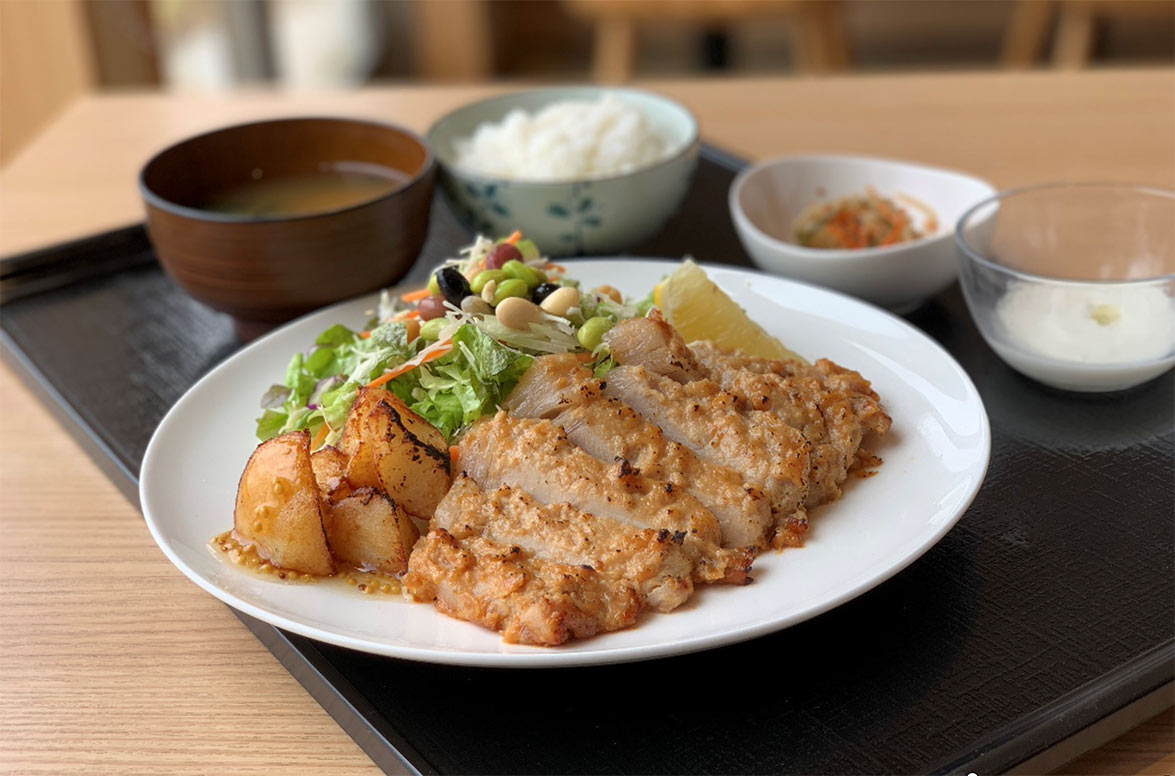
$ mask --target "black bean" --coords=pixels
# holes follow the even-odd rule
[[[472,293],[469,283],[462,273],[453,267],[444,267],[436,273],[437,284],[445,299],[455,306],[459,307],[463,299]]]
[[[549,283],[543,283],[536,287],[532,292],[532,299],[535,304],[540,304],[552,293],[560,288],[559,284]]]

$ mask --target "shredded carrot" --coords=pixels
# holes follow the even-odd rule
[[[554,270],[561,273],[565,273],[566,271],[565,267],[561,265],[549,262],[544,264],[544,269],[550,271]]]
[[[409,303],[419,301],[433,295],[432,294],[427,287],[419,290],[405,293],[400,296],[400,299],[404,302]]]
[[[453,465],[457,465],[459,462],[460,454],[460,450],[459,446],[451,446],[449,449],[450,458]]]
[[[365,330],[357,333],[357,336],[361,339],[365,339],[363,340],[369,339],[371,335],[370,331]]]
[[[515,230],[511,235],[504,240],[505,243],[512,245],[516,245],[522,237],[522,233],[518,230]]]
[[[326,438],[330,430],[327,423],[323,422],[311,442],[311,451],[316,450],[321,447]]]
[[[394,368],[368,383],[366,387],[379,387],[393,379],[412,370],[421,365],[442,357],[452,350],[452,343],[447,343],[432,350],[422,354]]]
[[[419,310],[413,309],[402,311],[396,314],[393,319],[395,321],[400,321],[410,319],[420,318]]]

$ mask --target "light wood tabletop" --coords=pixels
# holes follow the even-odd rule
[[[0,773],[197,773],[374,774],[377,768],[226,608],[185,579],[155,547],[141,517],[5,366],[0,372],[0,689]],[[700,118],[705,139],[750,158],[805,151],[855,152],[905,158],[968,171],[1002,188],[1047,180],[1104,179],[1175,186],[1175,71],[1124,70],[1073,73],[969,74],[657,82],[646,85],[688,104]],[[482,87],[389,87],[333,94],[245,93],[228,96],[137,94],[86,96],[71,105],[0,174],[0,255],[4,256],[139,221],[142,215],[135,174],[149,155],[172,141],[215,126],[275,115],[335,114],[372,117],[423,131],[446,110],[508,86]],[[1065,773],[1170,773],[1175,771],[1172,715],[1168,712],[1063,768]]]

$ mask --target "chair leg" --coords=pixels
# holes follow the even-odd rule
[[[487,79],[492,73],[493,55],[488,0],[447,0],[443,2],[424,2],[414,4],[412,13],[416,73],[427,80],[475,81]]]
[[[789,19],[789,38],[792,69],[801,74],[811,74],[821,72],[822,66],[819,44],[813,31],[814,26],[809,12],[802,8],[800,12]]]
[[[1079,69],[1088,63],[1092,47],[1094,17],[1092,4],[1083,0],[1067,0],[1062,7],[1053,54],[1053,65],[1061,69]]]
[[[1005,33],[1001,55],[1001,63],[1006,69],[1027,69],[1033,66],[1043,46],[1054,11],[1054,4],[1049,0],[1019,0],[1014,8]]]
[[[819,50],[824,69],[828,71],[843,71],[849,67],[850,58],[842,0],[820,0],[813,5],[815,31],[820,42]]]
[[[807,0],[799,6],[791,24],[791,41],[794,68],[799,72],[807,74],[825,73],[845,69],[849,61],[842,9],[839,0]]]
[[[629,20],[605,18],[596,23],[593,59],[593,77],[596,82],[607,84],[623,83],[632,79],[634,68],[635,32],[634,24]]]

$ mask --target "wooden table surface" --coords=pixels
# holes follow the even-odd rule
[[[5,366],[0,369],[0,758],[0,773],[195,773],[374,774],[375,766],[223,605],[191,584],[157,551],[140,517]],[[972,172],[1001,188],[1048,180],[1109,179],[1175,186],[1175,72],[1166,69],[1065,73],[880,76],[825,79],[752,79],[658,82],[647,85],[684,102],[698,114],[706,139],[751,158],[803,151],[857,152],[907,158]],[[82,97],[0,173],[0,257],[141,220],[135,173],[150,154],[166,144],[209,127],[274,115],[337,114],[373,117],[423,131],[444,111],[506,86],[457,88],[401,87],[316,95],[261,92],[223,96],[136,94]],[[1168,712],[1063,768],[1065,773],[1173,773],[1173,716]]]

